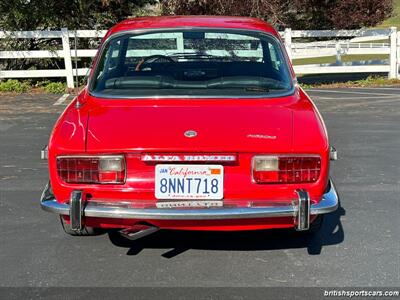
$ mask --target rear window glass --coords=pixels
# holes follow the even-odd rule
[[[293,89],[292,81],[279,42],[271,36],[262,33],[228,30],[197,30],[179,30],[145,33],[137,35],[127,33],[110,39],[104,47],[96,69],[91,87],[91,92],[98,96],[117,98],[189,96],[200,97],[268,97],[291,93]]]

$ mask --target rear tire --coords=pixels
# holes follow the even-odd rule
[[[62,216],[60,216],[60,219],[62,227],[65,233],[66,233],[72,236],[93,236],[102,234],[105,232],[104,230],[100,228],[86,227],[87,226],[84,227],[80,230],[72,230],[70,224],[66,222]]]

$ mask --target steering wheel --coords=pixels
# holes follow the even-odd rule
[[[151,55],[141,59],[135,68],[135,71],[141,71],[143,67],[147,64],[151,64],[155,62],[170,62],[174,63],[175,61],[170,57],[165,55],[161,55],[157,54],[158,55]]]

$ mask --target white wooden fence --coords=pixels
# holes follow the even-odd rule
[[[301,31],[286,29],[282,34],[290,59],[335,56],[339,62],[342,55],[358,55],[362,54],[383,55],[389,55],[389,63],[383,63],[372,65],[295,65],[296,74],[355,73],[387,73],[389,78],[400,78],[399,72],[400,58],[400,35],[395,27],[387,29],[365,30],[323,30]],[[62,50],[50,51],[45,50],[27,51],[0,51],[0,59],[41,58],[63,58],[66,69],[34,70],[0,70],[0,78],[66,77],[68,88],[74,88],[74,75],[83,76],[87,74],[88,69],[84,68],[73,69],[73,57],[94,57],[97,51],[96,49],[71,49],[70,45],[71,39],[80,38],[102,38],[107,31],[81,30],[70,31],[64,28],[59,31],[34,31],[0,32],[0,38],[33,39],[59,38],[62,42]],[[305,43],[294,42],[300,38],[333,38],[329,41]],[[176,50],[182,50],[182,41],[176,37]],[[249,52],[259,50],[245,50]],[[145,52],[150,50],[139,50]]]
[[[362,55],[366,54],[373,55],[389,55],[389,64],[361,65],[337,65],[331,66],[317,65],[307,65],[295,66],[296,73],[301,74],[351,73],[372,73],[376,72],[383,73],[388,73],[388,78],[400,78],[399,72],[400,60],[400,34],[395,26],[387,29],[365,30],[324,30],[302,31],[293,31],[290,29],[286,29],[283,34],[285,45],[291,59],[331,56],[335,56],[340,60],[341,55]],[[322,38],[336,38],[334,40],[316,43],[292,43],[293,38]],[[375,42],[384,40],[389,42]]]

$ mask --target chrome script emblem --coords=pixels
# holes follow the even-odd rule
[[[190,138],[196,137],[197,136],[197,132],[193,130],[187,130],[189,131],[185,131],[184,136]]]
[[[237,159],[236,155],[214,155],[210,154],[198,155],[188,155],[184,154],[174,155],[149,154],[148,154],[145,154],[141,156],[141,160],[144,161],[155,161],[155,162],[159,161],[163,162],[164,161],[168,162],[171,161],[184,161],[205,162],[233,162],[237,160]]]
[[[261,134],[249,134],[248,133],[247,138],[262,139],[271,139],[275,140],[277,138],[276,136]]]

